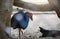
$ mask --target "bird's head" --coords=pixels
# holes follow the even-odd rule
[[[29,18],[33,21],[33,14],[28,12],[26,12],[26,15],[30,17]]]

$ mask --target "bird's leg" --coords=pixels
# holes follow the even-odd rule
[[[19,30],[19,39],[20,39],[20,28]]]
[[[21,28],[19,28],[19,32],[21,32],[23,36],[23,33],[23,32]]]
[[[21,28],[18,28],[19,32],[19,39],[21,39],[21,35],[20,33],[21,31],[23,36],[23,30],[22,32]]]
[[[17,39],[21,39],[21,37],[20,33],[21,29],[19,28],[18,27],[19,33],[19,38]]]
[[[22,34],[23,36],[23,32],[21,28],[20,31]]]

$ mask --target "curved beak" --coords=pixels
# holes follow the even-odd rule
[[[33,21],[33,17],[31,15],[30,19]]]
[[[29,13],[29,16],[32,21],[33,21],[33,14],[31,13]]]

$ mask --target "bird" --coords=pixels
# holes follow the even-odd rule
[[[24,33],[22,31],[22,28],[24,30],[28,27],[29,21],[30,18],[33,22],[33,14],[27,11],[28,12],[24,12],[24,10],[20,10],[12,16],[11,21],[11,28],[12,26],[14,30],[15,29],[18,28],[19,32],[20,32]],[[19,34],[20,34],[20,33],[19,33]]]
[[[39,27],[40,29],[41,34],[42,32],[42,37],[55,37],[60,36],[60,31],[58,30],[47,30],[41,27]]]

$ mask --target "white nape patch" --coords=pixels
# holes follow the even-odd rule
[[[21,14],[18,14],[14,17],[16,17],[16,20],[20,21],[24,18],[23,17]]]

